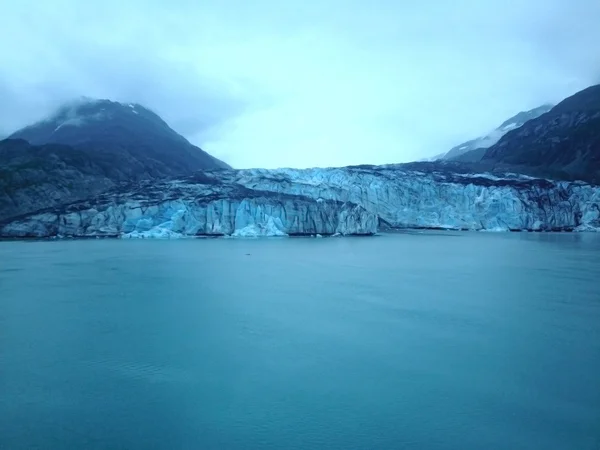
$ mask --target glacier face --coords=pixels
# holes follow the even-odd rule
[[[437,228],[463,230],[565,230],[592,231],[600,229],[600,188],[577,182],[556,182],[509,174],[501,176],[478,174],[409,170],[404,166],[360,166],[356,167],[321,169],[278,169],[222,170],[203,172],[181,180],[146,182],[116,189],[89,200],[23,217],[0,225],[0,237],[29,237],[72,236],[76,237],[119,236],[126,238],[177,238],[191,236],[240,236],[331,235],[366,235],[376,233],[378,226],[396,228]]]
[[[510,174],[501,177],[488,174],[446,173],[438,171],[426,172],[405,169],[400,166],[366,166],[346,168],[297,170],[293,169],[269,170],[241,170],[236,172],[236,181],[250,188],[273,192],[301,195],[319,200],[333,200],[358,204],[379,217],[381,224],[396,228],[436,228],[462,230],[492,230],[499,231],[522,230],[542,231],[559,230],[592,230],[600,228],[600,188],[579,182],[557,182]]]
[[[99,236],[133,238],[177,238],[189,236],[236,236],[243,237],[329,234],[356,235],[367,235],[377,233],[378,217],[358,205],[333,200],[317,202],[309,198],[296,195],[276,194],[247,189],[239,185],[221,183],[215,178],[209,184],[199,183],[192,180],[150,183],[144,183],[131,190],[108,192],[95,199],[70,205],[63,209],[30,215],[0,226],[0,237],[43,237],[56,236],[89,237]]]
[[[551,104],[545,104],[528,111],[523,111],[508,119],[498,127],[490,132],[486,135],[465,142],[454,147],[446,153],[435,157],[435,159],[451,160],[477,149],[485,149],[490,147],[497,143],[500,139],[510,131],[521,127],[530,120],[535,119],[548,112],[555,106]]]

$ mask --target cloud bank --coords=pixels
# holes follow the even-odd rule
[[[423,2],[332,0],[320,2],[238,1],[123,1],[105,0],[101,5],[69,0],[47,2],[2,0],[3,19],[0,36],[0,136],[46,116],[61,103],[83,95],[144,104],[159,113],[176,130],[207,151],[237,167],[300,167],[403,162],[438,154],[460,142],[485,133],[515,113],[548,102],[556,102],[582,88],[600,81],[600,26],[600,3],[595,0],[530,0],[526,2],[490,0],[443,0]]]

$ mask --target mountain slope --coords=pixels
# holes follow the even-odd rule
[[[229,166],[190,143],[183,137],[170,128],[166,122],[153,112],[138,104],[123,104],[107,100],[83,100],[63,106],[51,117],[13,133],[10,139],[23,139],[34,145],[42,145],[51,143],[68,145],[80,149],[90,150],[111,155],[117,164],[127,165],[132,177],[138,178],[157,177],[186,174],[203,169],[228,168]]]
[[[139,105],[127,105],[106,100],[86,100],[61,107],[53,116],[18,131],[9,138],[0,142],[0,220],[87,198],[119,184],[127,182],[187,175],[199,170],[228,168],[229,166],[196,147],[174,131],[156,114]]]
[[[553,105],[547,104],[528,111],[523,111],[508,119],[497,128],[491,132],[484,136],[465,142],[454,147],[439,159],[448,160],[455,159],[476,149],[488,148],[495,144],[507,133],[522,126],[528,121],[538,117],[552,109]],[[481,158],[467,158],[463,160],[475,161]]]
[[[508,133],[495,145],[487,149],[482,158],[482,163],[493,163],[499,167],[513,167],[550,177],[579,178],[596,183],[600,183],[600,85],[596,85],[579,92],[561,102],[548,113],[527,122],[521,127]]]
[[[35,147],[23,140],[8,139],[0,142],[0,220],[86,198],[114,186],[117,182],[129,179],[128,173],[113,163],[109,157],[59,144],[49,144]]]

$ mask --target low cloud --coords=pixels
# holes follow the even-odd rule
[[[218,157],[237,167],[319,166],[410,161],[442,152],[458,143],[487,132],[518,111],[557,101],[600,80],[600,54],[595,50],[600,39],[600,3],[595,0],[533,0],[526,2],[491,0],[455,0],[422,4],[382,0],[366,4],[357,0],[313,2],[281,2],[274,0],[208,2],[137,0],[127,2],[108,0],[94,5],[74,0],[37,1],[24,0],[3,6],[4,19],[0,34],[0,136],[42,118],[64,102],[83,95],[144,104],[158,113],[179,132]]]

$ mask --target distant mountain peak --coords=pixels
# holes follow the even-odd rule
[[[600,183],[600,84],[582,90],[563,100],[549,112],[529,121],[518,129],[507,134],[495,145],[485,150],[480,160],[486,164],[510,166],[543,174],[548,177],[569,178],[577,178],[596,183]]]
[[[555,106],[548,103],[532,109],[527,111],[522,111],[518,113],[514,116],[508,119],[497,128],[509,131],[515,129],[521,126],[526,122],[534,118],[536,118],[549,111]]]
[[[496,144],[505,134],[522,126],[528,121],[536,118],[549,111],[553,108],[553,104],[545,104],[527,111],[522,111],[513,116],[505,121],[498,127],[485,135],[463,143],[454,147],[449,151],[437,159],[450,160],[461,156],[476,149],[483,149],[488,148]]]
[[[175,131],[156,113],[144,106],[132,102],[128,103],[85,97],[81,97],[63,104],[49,116],[12,134],[9,138],[21,138],[33,145],[42,145],[54,143],[115,155],[135,165],[143,172],[150,168],[149,173],[164,175],[185,174],[204,169],[225,168],[229,166],[195,146]]]
[[[147,108],[137,103],[125,103],[113,101],[106,99],[99,99],[83,96],[61,104],[53,113],[48,116],[31,125],[25,127],[17,133],[46,124],[56,124],[52,134],[57,132],[64,127],[80,127],[90,122],[97,122],[110,119],[117,113],[121,113],[138,115],[141,113],[151,116],[163,122],[158,115]],[[45,142],[38,142],[42,144]]]

